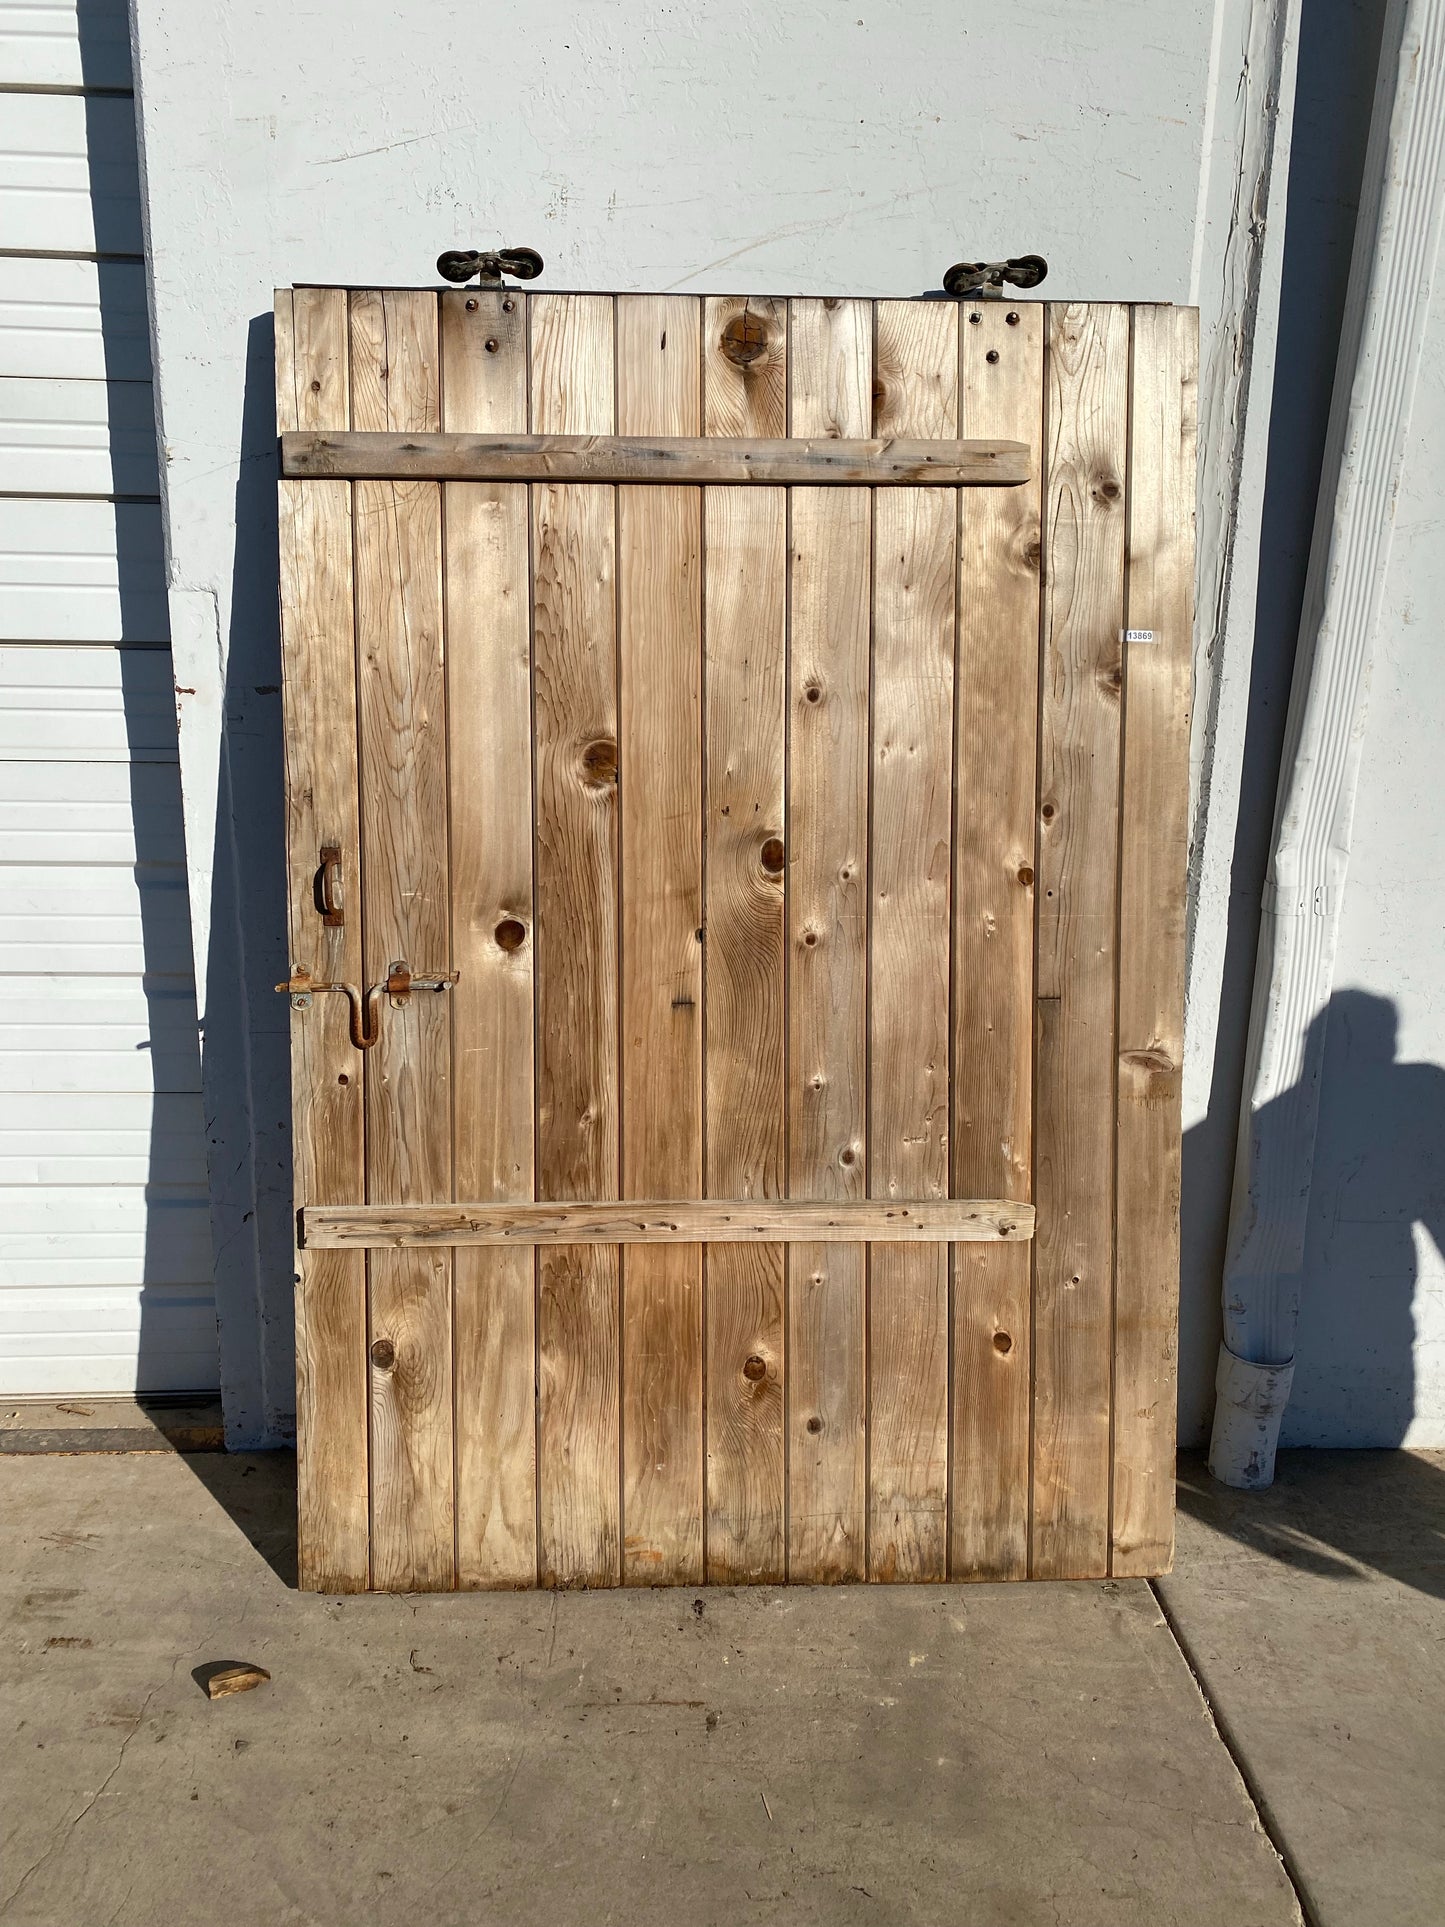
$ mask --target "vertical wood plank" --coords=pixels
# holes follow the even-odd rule
[[[798,488],[791,491],[788,794],[788,959],[789,1188],[793,1197],[866,1196],[866,1006],[868,717],[871,499],[864,490]],[[788,1254],[787,1408],[789,1576],[808,1583],[857,1579],[866,1572],[866,1299],[864,1246],[795,1244]],[[792,435],[866,436],[872,420],[872,311],[869,302],[827,299],[790,302],[788,373]]]
[[[1115,989],[1129,311],[1120,306],[1050,305],[1045,368],[1048,456],[1039,830],[1038,998],[1032,1572],[1041,1577],[1100,1577],[1108,1570],[1114,1234]]]
[[[619,1183],[618,1022],[617,649],[615,595],[615,490],[598,486],[542,485],[533,488],[533,586],[538,1196],[558,1200],[616,1197]],[[616,1247],[552,1247],[538,1255],[538,1463],[541,1578],[547,1585],[615,1585],[621,1577],[620,1501],[619,1272]],[[613,302],[605,296],[530,296],[530,417],[534,433],[613,433],[615,424]]]
[[[786,494],[783,490],[716,488],[704,490],[706,682],[706,1028],[707,1192],[719,1197],[780,1197],[786,1194],[785,978]],[[707,1576],[716,1583],[777,1582],[786,1574],[784,1407],[784,1245],[710,1247],[706,1252]],[[786,434],[786,304],[737,296],[708,300],[704,317],[704,426],[710,436]]]
[[[358,482],[355,497],[355,559],[361,788],[364,981],[375,984],[400,960],[425,975],[450,969],[446,749],[441,570],[440,485],[433,483]],[[379,1590],[444,1590],[455,1583],[450,1252],[375,1251],[370,1254],[372,1581]],[[373,1202],[427,1201],[451,1194],[450,1010],[446,994],[416,993],[396,1008],[385,999],[366,1084],[368,1199]],[[350,297],[352,427],[381,432],[432,429],[439,421],[436,297],[428,292],[359,292]]]
[[[1040,597],[1044,306],[981,303],[960,308],[961,432],[1026,441],[1036,453],[1032,480],[1016,489],[968,491],[961,497],[955,837],[952,1156],[954,1196],[996,1196],[1028,1201],[1033,1197],[1034,898]],[[956,1579],[1021,1579],[1028,1572],[1032,1247],[960,1244],[953,1248],[954,1284],[950,1573]]]
[[[875,493],[870,811],[869,1052],[869,1193],[878,1198],[935,1198],[948,1195],[950,928],[957,492],[888,488]],[[869,1577],[882,1581],[942,1580],[947,1574],[948,1434],[948,1249],[875,1244],[869,1250]],[[875,435],[946,436],[958,433],[958,308],[952,304],[879,302],[876,309]]]
[[[525,486],[456,482],[443,485],[453,965],[453,1086],[456,1196],[479,1200],[532,1199],[534,1192],[532,789],[528,491]],[[536,1582],[534,1258],[530,1251],[462,1246],[453,1253],[458,1585],[465,1587],[525,1586]],[[441,295],[442,427],[448,431],[525,432],[527,421],[525,305],[520,295],[481,289]]]
[[[622,867],[621,1061],[622,1193],[625,1197],[699,1196],[703,1177],[702,1044],[701,491],[694,487],[628,487],[618,491],[618,639],[621,698],[620,777]],[[702,1246],[633,1245],[622,1249],[623,1582],[698,1583],[703,1575]],[[696,435],[700,427],[700,304],[693,296],[622,296],[617,303],[617,428],[621,434]]]
[[[1126,606],[1128,631],[1152,631],[1152,640],[1126,643],[1119,925],[1117,1196],[1112,1573],[1122,1576],[1154,1576],[1170,1568],[1173,1544],[1186,862],[1194,562],[1193,545],[1197,411],[1197,315],[1190,310],[1140,305],[1132,311],[1133,339]]]
[[[317,980],[358,982],[362,974],[351,497],[349,484],[281,481],[279,496],[281,615],[287,792],[290,960]],[[298,1566],[301,1586],[327,1592],[364,1590],[369,1580],[368,1412],[365,1253],[296,1251]],[[364,1198],[363,1057],[351,1047],[345,1001],[325,994],[292,1015],[293,1165],[296,1204]],[[279,290],[276,312],[278,430],[349,428],[347,314],[344,290]],[[321,851],[327,845],[340,850],[345,923],[325,925],[315,899]]]

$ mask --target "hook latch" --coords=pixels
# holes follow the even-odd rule
[[[351,1044],[359,1051],[371,1049],[380,1037],[380,1002],[387,995],[393,1009],[403,1009],[413,990],[443,991],[458,982],[459,972],[415,974],[404,960],[392,964],[386,979],[364,990],[344,981],[316,982],[304,968],[295,968],[289,978],[275,987],[278,993],[289,994],[293,1010],[308,1010],[316,993],[342,994],[347,1000]]]

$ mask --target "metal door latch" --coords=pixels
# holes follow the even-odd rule
[[[480,276],[478,285],[483,288],[501,288],[504,274],[519,280],[531,280],[541,275],[544,263],[540,254],[529,248],[513,248],[492,252],[473,250],[450,250],[440,255],[436,263],[439,274],[449,282],[463,284],[475,276]]]
[[[1002,299],[1005,284],[1024,289],[1033,289],[1045,279],[1048,271],[1046,259],[1037,255],[1026,255],[999,262],[960,262],[949,268],[943,278],[943,287],[949,295],[978,300]]]
[[[404,960],[393,963],[386,979],[364,990],[345,982],[316,982],[304,968],[294,968],[290,977],[275,987],[278,993],[288,993],[293,1010],[308,1010],[316,993],[336,993],[346,996],[348,1004],[350,1039],[357,1051],[371,1049],[380,1038],[380,1001],[385,995],[394,1009],[404,1008],[413,990],[445,991],[459,980],[459,972],[416,974]]]

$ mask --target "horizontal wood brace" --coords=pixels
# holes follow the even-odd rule
[[[1027,443],[1006,440],[681,438],[651,437],[289,431],[281,436],[282,474],[291,478],[672,484],[724,484],[894,486],[1014,486],[1030,480],[1031,452]]]
[[[301,1243],[310,1248],[483,1245],[682,1243],[839,1242],[935,1243],[1030,1240],[1034,1233],[1034,1208],[1011,1200],[949,1200],[913,1201],[700,1200],[384,1205],[311,1205],[301,1209]]]

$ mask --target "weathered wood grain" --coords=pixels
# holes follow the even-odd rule
[[[282,471],[289,478],[415,479],[577,483],[914,486],[919,484],[1010,487],[1028,480],[1027,453],[1019,443],[893,438],[809,439],[753,438],[737,444],[658,430],[599,436],[468,434],[405,435],[295,431],[282,437]],[[688,297],[618,297],[620,303]]]
[[[797,1237],[820,1244],[872,1240],[901,1245],[935,1245],[959,1240],[1026,1242],[1034,1235],[1034,1208],[1007,1200],[967,1199],[784,1199],[759,1197],[552,1203],[459,1202],[448,1204],[307,1207],[302,1215],[307,1248],[394,1244],[547,1245],[572,1242],[675,1245],[699,1242],[748,1245]]]
[[[443,486],[452,954],[459,978],[453,993],[453,1120],[456,1196],[492,1200],[530,1200],[534,1194],[533,963],[531,653],[528,491],[521,485],[455,482]],[[535,1284],[532,1252],[467,1246],[453,1258],[457,1576],[462,1588],[534,1585],[537,1572],[535,1445]],[[528,418],[525,307],[515,294],[479,290],[441,295],[442,421],[449,430],[524,430]]]
[[[533,490],[533,535],[538,1195],[550,1199],[616,1198],[619,1183],[618,1052],[617,646],[615,612],[615,499],[609,488],[547,483]],[[539,1254],[538,1313],[539,1563],[545,1585],[614,1585],[621,1579],[619,1254],[591,1245],[568,1245]],[[614,305],[608,296],[531,296],[531,422],[542,432],[608,433],[614,428]]]
[[[281,620],[286,761],[290,960],[320,981],[361,979],[361,924],[354,904],[344,924],[327,926],[317,908],[316,881],[323,847],[340,851],[343,888],[356,893],[360,877],[352,563],[352,510],[349,484],[281,482],[279,501]],[[325,1592],[360,1591],[369,1584],[368,1409],[365,1262],[363,1255],[296,1253],[298,1565],[301,1586]],[[364,1197],[364,1062],[350,1045],[345,1007],[324,996],[291,1017],[293,1174],[297,1203],[357,1201]],[[343,290],[278,291],[276,309],[278,426],[345,428],[350,422],[346,296]]]
[[[446,726],[442,637],[440,491],[435,483],[362,482],[356,485],[354,530],[361,796],[364,975],[369,984],[385,978],[393,963],[404,959],[418,973],[446,972],[449,964]],[[379,1590],[450,1589],[455,1578],[450,1254],[374,1252],[370,1267],[372,1578]],[[417,995],[383,1011],[380,1040],[371,1055],[366,1083],[368,1200],[377,1203],[425,1202],[451,1193],[450,1010],[446,995]],[[354,293],[349,301],[353,423],[368,429],[406,432],[435,428],[439,405],[436,297],[418,292]]]
[[[1040,775],[1036,1191],[1040,1230],[1035,1251],[1032,1572],[1045,1577],[1098,1577],[1108,1572],[1114,1233],[1115,998],[1129,310],[1117,306],[1050,305],[1046,353],[1047,491]]]
[[[1133,334],[1126,629],[1152,632],[1152,640],[1126,643],[1119,925],[1117,1206],[1113,1464],[1112,1573],[1146,1577],[1169,1570],[1173,1543],[1185,914],[1194,559],[1193,520],[1197,418],[1197,316],[1190,310],[1139,306],[1132,311]]]
[[[952,491],[922,489],[882,493],[875,499],[870,803],[869,1190],[874,1197],[947,1197],[949,1189],[949,984],[957,504]],[[878,1580],[942,1580],[947,1572],[949,1310],[947,1250],[873,1247],[869,1256],[869,1577]],[[880,302],[876,311],[875,431],[952,434],[957,429],[958,311],[953,305]]]
[[[377,984],[394,964],[456,974],[452,989],[381,1002],[377,1048],[354,1049],[341,997],[293,1013],[301,1580],[331,1589],[1154,1574],[1171,1558],[1196,320],[1187,310],[961,303],[297,290],[277,301],[278,425],[290,438],[280,500],[291,965],[318,983]],[[981,445],[1004,452],[1015,487],[977,489],[925,459]]]
[[[868,731],[871,497],[865,490],[793,490],[790,535],[788,959],[789,1192],[793,1198],[862,1198],[866,1193]],[[789,1577],[810,1583],[858,1579],[866,1573],[866,1275],[864,1247],[793,1243],[788,1253],[788,1439]],[[860,435],[872,422],[872,308],[863,301],[798,300],[789,308],[789,388],[792,432],[819,437]]]
[[[432,483],[358,483],[354,527],[362,842],[363,978],[375,983],[400,959],[417,971],[448,970],[445,711],[442,651],[440,492]],[[450,1256],[377,1253],[369,1261],[372,1583],[382,1589],[437,1589],[454,1584],[454,1551]],[[384,1012],[382,1036],[367,1066],[367,1196],[371,1202],[421,1201],[451,1189],[449,1006],[442,996],[413,998]],[[397,431],[437,426],[438,369],[436,299],[418,294],[355,292],[349,300],[352,421],[371,429]]]
[[[776,1200],[786,1194],[786,808],[785,799],[786,699],[787,498],[783,491],[712,488],[705,492],[707,940],[705,963],[707,1054],[707,1191],[711,1197]],[[784,1391],[785,1375],[785,1246],[742,1247],[713,1243],[706,1248],[707,1552],[709,1577],[722,1583],[775,1582],[786,1576]],[[787,431],[786,303],[736,298],[707,301],[704,324],[704,426],[718,436],[777,436]]]
[[[744,296],[706,297],[703,324],[703,433],[709,437],[784,439],[788,432],[787,363],[787,302],[776,298]]]
[[[695,487],[635,487],[618,491],[618,638],[621,699],[620,778],[622,870],[621,1060],[622,1192],[625,1197],[698,1195],[702,1188],[703,1142],[702,1051],[701,496]],[[703,1374],[701,1246],[638,1246],[622,1255],[623,1579],[633,1583],[699,1583],[703,1576]],[[617,303],[617,422],[625,435],[696,433],[700,423],[700,305],[696,298],[630,296]]]
[[[958,683],[954,863],[952,1164],[954,1193],[991,1192],[1029,1199],[1033,1183],[1034,924],[1040,599],[1044,309],[1041,303],[964,305],[960,337],[962,425],[1023,440],[1034,450],[1032,481],[1007,495],[972,496],[960,502]],[[950,1573],[956,1579],[1019,1579],[1028,1570],[1032,1254],[1026,1251],[966,1247],[953,1254],[953,1355]]]

